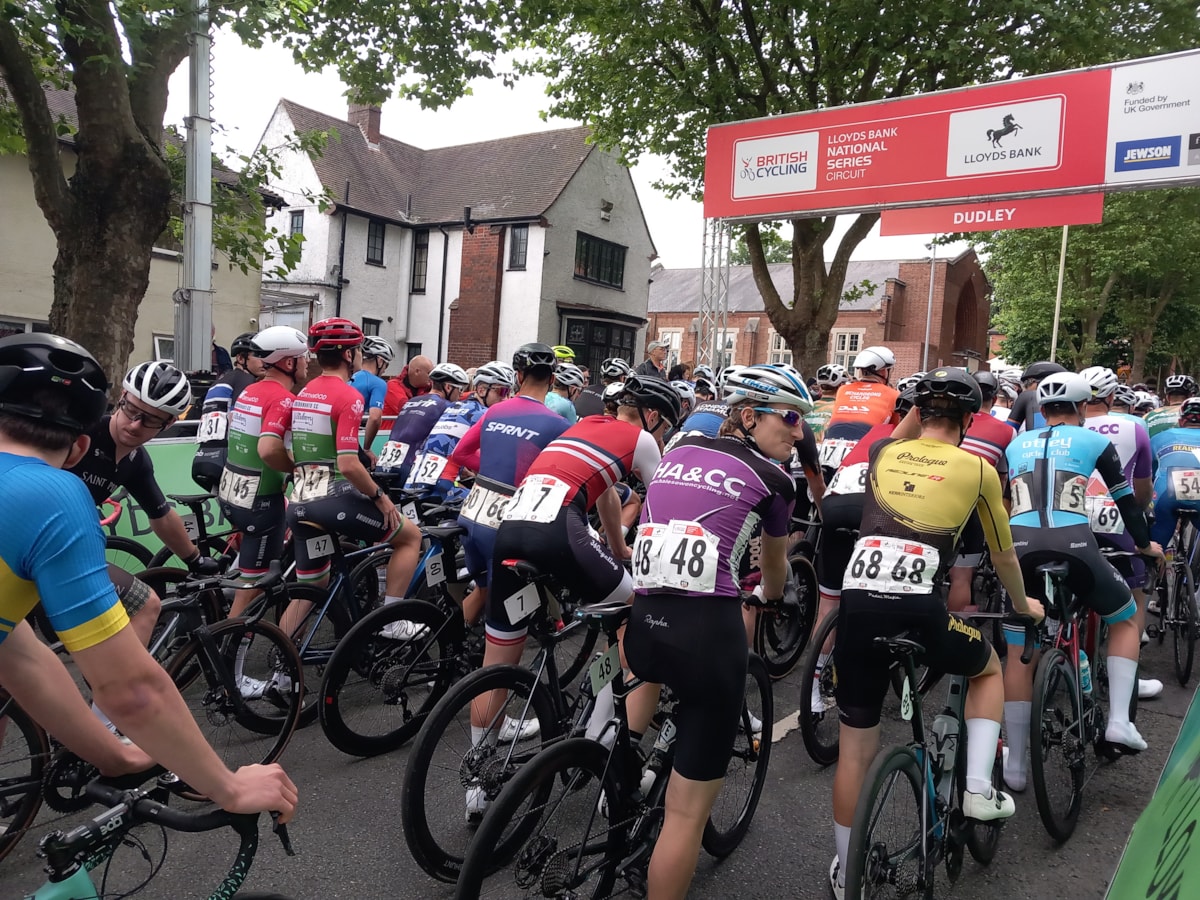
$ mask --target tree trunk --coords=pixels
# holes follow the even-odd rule
[[[1145,381],[1145,366],[1147,357],[1154,335],[1154,329],[1153,327],[1136,331],[1131,335],[1132,352],[1130,383],[1134,384]]]

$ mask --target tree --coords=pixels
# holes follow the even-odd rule
[[[767,264],[783,263],[791,260],[791,243],[780,234],[781,223],[761,223],[760,228],[760,236],[763,246],[764,257]],[[731,265],[743,266],[751,264],[750,254],[743,233],[739,232],[733,242],[730,250],[729,261]]]

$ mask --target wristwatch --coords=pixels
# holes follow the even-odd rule
[[[373,500],[377,500],[384,496],[384,491],[381,487],[377,486],[376,490],[373,496]]]

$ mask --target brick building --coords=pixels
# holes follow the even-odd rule
[[[897,377],[920,370],[924,352],[931,266],[929,258],[912,260],[887,260],[850,262],[846,282],[847,288],[869,280],[874,289],[853,300],[844,299],[830,337],[829,360],[849,366],[859,349],[873,345],[887,345],[897,356]],[[974,370],[987,362],[991,288],[972,249],[956,257],[933,262],[934,286],[928,358],[930,366],[959,365]],[[649,296],[647,334],[671,342],[669,365],[679,360],[696,361],[699,325],[698,311],[703,273],[701,269],[655,270]],[[768,319],[749,266],[735,266],[730,269],[724,362],[747,364],[766,362],[791,362],[791,353]],[[791,263],[771,264],[771,277],[782,298],[791,297],[793,288]]]

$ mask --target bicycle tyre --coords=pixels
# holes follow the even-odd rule
[[[922,823],[933,818],[925,814],[926,798],[922,768],[912,749],[906,746],[894,746],[876,756],[864,779],[864,786],[858,800],[852,824],[847,860],[843,860],[845,871],[845,900],[875,897],[874,886],[893,888],[897,882],[924,888],[923,896],[933,898],[934,867],[922,865],[925,834]],[[886,840],[880,840],[876,832],[882,817],[883,807],[894,795],[902,806],[912,805],[911,821],[902,827],[903,840],[909,843],[893,854]],[[896,874],[901,867],[910,867],[915,870],[910,875]],[[913,896],[911,890],[904,896]]]
[[[396,750],[416,734],[427,715],[465,665],[461,643],[454,638],[460,632],[443,609],[422,600],[404,600],[373,611],[357,623],[339,643],[325,671],[318,704],[320,724],[331,745],[350,756],[369,757]],[[428,629],[426,634],[408,641],[391,640],[378,634],[386,626],[399,620],[420,623]]]
[[[755,654],[751,654],[747,673],[746,696],[731,757],[723,783],[702,834],[702,846],[712,857],[723,858],[733,852],[743,840],[752,822],[767,776],[773,736],[774,709],[771,682],[765,662]],[[728,825],[718,808],[726,798],[731,799],[735,813]],[[749,718],[752,714],[761,721],[761,732],[756,736],[751,732]],[[736,784],[748,782],[748,788],[737,789]]]
[[[802,657],[800,678],[801,696],[799,715],[799,725],[804,746],[810,758],[820,766],[830,766],[838,760],[840,728],[834,691],[837,681],[832,651],[820,674],[819,687],[821,700],[827,707],[823,712],[813,712],[811,700],[812,683],[817,679],[817,666],[821,648],[837,627],[838,610],[832,610],[818,626]]]
[[[779,680],[791,673],[798,663],[811,637],[818,606],[818,589],[816,573],[811,561],[801,554],[793,554],[788,561],[796,589],[795,602],[787,602],[779,609],[758,611],[759,624],[755,631],[755,652],[762,657],[771,680]]]
[[[400,797],[400,814],[406,841],[414,860],[430,877],[452,884],[459,875],[471,835],[464,823],[464,814],[455,800],[465,787],[482,787],[490,800],[494,800],[520,767],[558,738],[555,707],[545,685],[538,683],[532,670],[513,665],[498,665],[480,669],[457,682],[435,705],[417,735],[410,752]],[[519,713],[527,700],[542,727],[538,740],[486,743],[486,753],[471,745],[470,707],[473,699],[496,689],[510,692],[506,711]],[[441,773],[442,777],[431,778],[431,773]]]
[[[1195,586],[1190,569],[1186,564],[1177,569],[1175,580],[1171,625],[1174,666],[1176,677],[1180,684],[1185,687],[1190,679],[1194,661],[1196,637],[1196,605]]]
[[[229,619],[206,629],[218,651],[218,660],[213,660],[205,653],[199,636],[194,636],[174,658],[166,671],[177,685],[190,670],[198,667],[204,675],[180,686],[180,692],[207,741],[230,769],[235,770],[243,765],[272,763],[279,759],[297,727],[303,690],[303,669],[294,645],[280,629],[267,622]],[[240,708],[228,698],[223,681],[225,666],[235,674],[269,684],[278,673],[291,679],[291,689],[267,697],[247,698]],[[250,642],[243,653],[242,648],[247,638]]]
[[[1060,844],[1069,839],[1074,831],[1081,807],[1085,771],[1084,742],[1077,732],[1083,725],[1075,687],[1075,674],[1069,659],[1061,649],[1052,649],[1042,657],[1035,676],[1031,712],[1031,778],[1039,814],[1048,833]],[[1051,796],[1054,772],[1049,764],[1051,756],[1057,751],[1061,755],[1070,786],[1065,801]]]
[[[320,690],[326,670],[338,645],[352,626],[348,612],[339,597],[330,603],[325,616],[317,626],[305,652],[300,656],[305,673],[299,727],[306,728],[318,719]],[[313,604],[291,637],[297,650],[308,637],[318,614],[328,598],[327,589],[308,585],[288,585],[287,601],[305,600]],[[274,615],[278,624],[289,604],[280,602],[275,606]]]
[[[1003,825],[1006,820],[1000,819],[984,822],[967,819],[964,824],[967,849],[973,858],[982,865],[989,865],[994,858],[999,845]],[[967,731],[965,722],[960,721],[955,763],[956,790],[962,791],[966,789]],[[991,778],[993,790],[1004,790],[1003,777],[1003,759],[1000,741],[997,742],[996,753],[993,763]]]
[[[177,586],[191,577],[186,569],[167,567],[154,567],[138,573],[137,578],[147,584],[162,601],[162,607],[148,646],[153,649],[161,640],[165,630],[175,628],[183,614],[177,610]],[[197,601],[200,605],[200,616],[206,624],[214,624],[226,617],[223,602],[215,592],[205,591],[198,596]],[[169,664],[171,658],[186,645],[189,634],[176,634],[173,638],[151,653],[165,667]],[[199,673],[198,669],[192,673],[193,677]]]
[[[146,547],[132,539],[121,536],[111,535],[106,537],[105,561],[129,572],[137,572],[151,567],[154,554]]]
[[[45,769],[50,756],[50,747],[47,733],[11,698],[6,703],[0,722],[7,720],[0,743],[0,861],[8,855],[34,822],[42,804],[42,789]]]
[[[560,684],[566,689],[572,687],[574,682],[578,679],[591,659],[601,632],[599,622],[589,621],[577,624],[567,638],[561,638],[555,645],[554,650],[556,667],[559,674]],[[564,608],[564,619],[569,614]],[[568,620],[566,628],[571,626]]]

